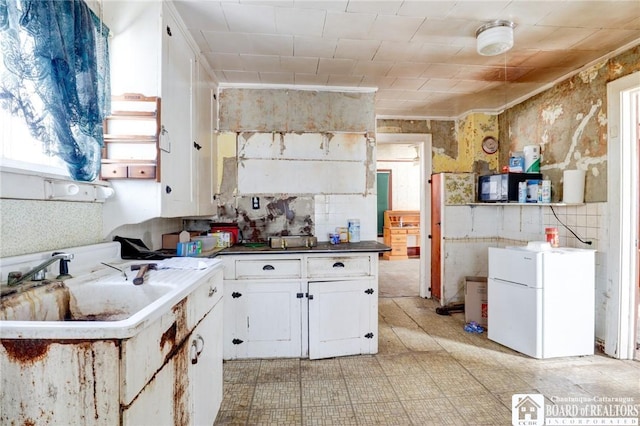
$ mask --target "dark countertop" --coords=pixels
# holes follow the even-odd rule
[[[225,255],[279,253],[279,254],[316,253],[343,253],[366,252],[382,252],[391,251],[390,247],[376,241],[362,241],[357,243],[343,243],[334,245],[327,242],[318,242],[317,246],[309,248],[303,247],[290,247],[285,249],[277,248],[271,248],[268,244],[258,247],[249,246],[241,244],[234,245],[211,254],[210,257]]]

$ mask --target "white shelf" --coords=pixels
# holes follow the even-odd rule
[[[560,202],[556,203],[526,203],[504,202],[475,202],[473,203],[469,203],[466,205],[475,206],[515,206],[532,207],[536,206],[541,207],[550,206],[554,207],[559,206],[559,207],[574,206],[581,206],[586,204],[584,203],[564,203]]]

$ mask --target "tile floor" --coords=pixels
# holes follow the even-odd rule
[[[379,298],[379,354],[311,361],[306,359],[274,359],[227,361],[224,365],[224,399],[215,425],[507,425],[511,425],[511,398],[514,393],[536,393],[544,395],[546,404],[559,403],[557,398],[580,397],[616,397],[633,398],[633,403],[640,404],[640,362],[615,360],[601,355],[544,360],[536,360],[519,354],[487,339],[486,334],[468,334],[463,330],[464,314],[442,316],[434,313],[437,305],[434,301],[412,296]],[[389,282],[380,283],[380,295],[385,287]]]

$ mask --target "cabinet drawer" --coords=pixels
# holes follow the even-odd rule
[[[392,235],[391,238],[391,243],[405,243],[406,241],[406,234],[402,234],[400,235]]]
[[[419,228],[415,228],[417,229],[409,229],[407,230],[407,234],[412,235],[418,235],[420,232]]]
[[[344,257],[336,256],[330,257],[315,257],[307,259],[307,274],[309,278],[330,277],[342,277],[365,276],[371,275],[370,256],[364,256]]]
[[[132,165],[128,167],[128,177],[138,179],[155,179],[156,175],[156,167],[152,165]]]
[[[236,279],[260,279],[283,278],[301,278],[301,261],[298,259],[268,259],[266,260],[237,260],[235,266],[236,273],[235,275]]]
[[[188,303],[188,319],[187,324],[189,331],[195,326],[198,321],[208,313],[223,296],[223,284],[222,269],[220,268],[214,273],[209,275],[199,287],[189,296]]]
[[[101,167],[101,177],[105,179],[116,178],[127,178],[127,166],[120,164],[103,164]]]

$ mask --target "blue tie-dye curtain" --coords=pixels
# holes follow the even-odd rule
[[[33,136],[43,143],[43,150],[51,155],[57,155],[66,162],[71,177],[80,181],[91,181],[97,178],[100,168],[101,150],[103,143],[103,120],[110,110],[110,95],[108,49],[108,30],[82,0],[0,0],[0,46],[2,57],[0,67],[0,104],[14,115],[25,120]]]

